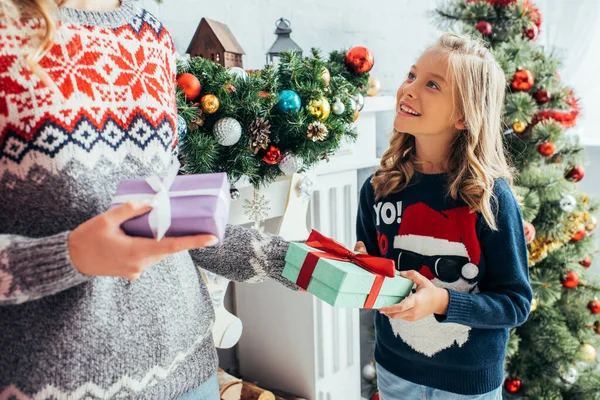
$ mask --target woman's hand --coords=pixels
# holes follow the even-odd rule
[[[153,239],[128,236],[120,227],[123,222],[151,211],[151,207],[139,202],[127,202],[85,222],[72,231],[68,238],[68,248],[71,261],[77,270],[86,275],[121,277],[132,280],[137,279],[143,271],[153,264],[172,254],[191,249],[210,246],[217,243],[218,239],[212,235],[202,235],[167,238],[157,241]]]

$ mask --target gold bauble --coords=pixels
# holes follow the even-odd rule
[[[331,76],[330,71],[325,67],[323,67],[323,71],[322,72],[321,77],[324,81],[326,86],[327,86],[330,84]]]
[[[519,133],[523,133],[526,130],[527,126],[528,125],[524,122],[517,120],[516,119],[512,127],[515,132],[521,134]]]
[[[359,111],[357,108],[354,112],[353,121],[356,121],[358,119],[359,115]]]
[[[370,75],[368,82],[368,84],[367,95],[371,97],[375,96],[380,92],[381,88],[380,82],[375,77],[371,76]]]
[[[537,299],[533,298],[531,304],[530,312],[534,312],[538,307],[538,303]]]
[[[585,228],[588,232],[591,232],[596,229],[598,222],[597,218],[596,217],[592,215],[588,220],[586,225]]]
[[[591,345],[589,344],[582,344],[579,350],[579,357],[582,361],[586,361],[590,362],[595,360],[597,355],[596,349]]]
[[[329,101],[325,97],[321,97],[320,99],[315,100],[311,100],[308,107],[310,114],[321,121],[325,121],[330,115],[331,109]]]
[[[202,97],[200,102],[202,110],[206,113],[209,114],[213,114],[219,109],[220,103],[219,99],[214,95],[210,94],[207,94]]]

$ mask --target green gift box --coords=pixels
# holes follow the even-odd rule
[[[342,261],[324,258],[319,258],[311,277],[310,281],[306,290],[334,307],[347,308],[365,308],[365,303],[376,279],[376,275],[349,261]],[[378,295],[372,308],[378,308],[399,303],[404,298],[409,295],[413,285],[412,281],[402,277],[395,270],[395,277],[385,277]],[[291,243],[285,259],[286,263],[282,276],[296,284],[303,265],[309,253],[322,251],[301,243]]]

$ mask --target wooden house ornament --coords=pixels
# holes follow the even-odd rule
[[[206,18],[202,18],[186,52],[192,57],[201,57],[210,60],[223,66],[226,68],[237,67],[243,68],[243,62],[242,57],[245,53],[240,45],[230,30],[225,24],[212,20]]]

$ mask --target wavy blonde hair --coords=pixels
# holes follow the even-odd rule
[[[441,36],[433,47],[447,56],[454,103],[454,115],[460,115],[466,126],[467,130],[459,131],[449,150],[448,169],[449,195],[454,199],[460,198],[467,203],[472,212],[480,212],[491,229],[498,230],[492,207],[494,180],[502,177],[512,184],[512,170],[509,166],[504,152],[502,128],[502,117],[506,80],[503,72],[484,42],[455,34],[447,33]],[[380,166],[371,181],[378,199],[403,190],[409,184],[415,173],[416,156],[415,151],[415,137],[407,133],[399,132],[394,129],[388,150],[383,154]]]
[[[0,23],[5,23],[19,26],[25,21],[38,18],[42,21],[43,27],[38,38],[34,38],[33,46],[27,49],[24,49],[26,62],[30,68],[43,82],[57,92],[58,89],[52,80],[39,64],[39,62],[45,54],[52,46],[56,35],[58,9],[66,0],[0,0]]]

